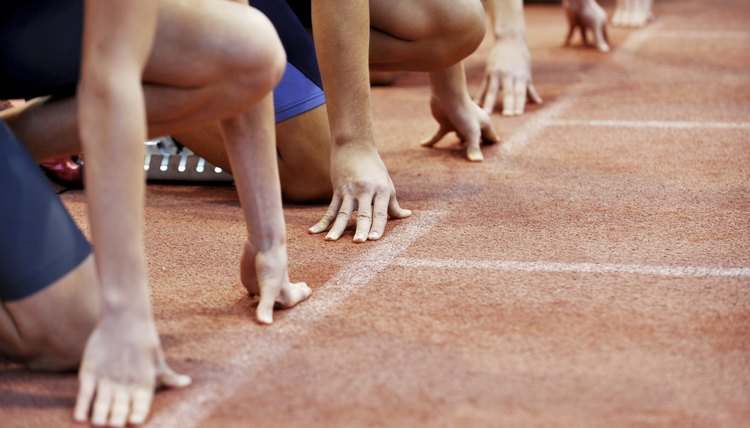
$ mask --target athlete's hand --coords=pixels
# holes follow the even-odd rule
[[[499,143],[500,141],[492,126],[489,115],[465,94],[459,99],[439,99],[433,95],[430,105],[433,116],[440,125],[434,136],[420,143],[425,147],[432,147],[450,132],[455,132],[463,144],[467,145],[467,159],[471,161],[483,161],[483,156],[480,148],[481,142],[492,143]]]
[[[523,114],[527,99],[535,103],[542,103],[542,99],[538,94],[532,82],[531,73],[531,60],[527,42],[521,37],[508,37],[510,38],[497,39],[488,57],[480,100],[480,104],[485,111],[490,114],[494,111],[498,98],[498,92],[502,89],[502,114],[506,116],[519,115]]]
[[[354,211],[357,210],[355,234],[353,240],[359,243],[369,240],[376,240],[382,237],[388,217],[398,219],[410,216],[412,211],[400,208],[394,186],[386,168],[373,144],[369,142],[365,144],[351,144],[333,148],[331,160],[331,176],[334,192],[332,200],[326,213],[320,221],[309,229],[310,233],[316,234],[325,231],[332,224],[325,240],[337,240],[345,230]]]
[[[607,52],[610,50],[606,26],[607,20],[607,14],[595,0],[566,0],[564,5],[569,24],[569,31],[564,45],[569,46],[572,38],[576,29],[580,30],[584,45],[589,46],[587,31],[593,31],[595,47],[602,52]]]
[[[147,418],[151,405],[155,389],[160,386],[169,387],[185,387],[192,381],[188,376],[177,374],[167,365],[153,321],[129,314],[125,315],[104,316],[88,339],[79,371],[79,389],[74,412],[74,419],[79,422],[89,421],[94,425],[119,427],[128,424],[141,424]]]
[[[260,299],[256,311],[256,320],[263,324],[272,324],[274,307],[283,308],[290,308],[307,299],[313,293],[305,282],[291,283],[288,274],[288,259],[286,245],[278,246],[265,251],[257,251],[250,242],[246,242],[241,260],[241,281],[251,295],[259,295]]]
[[[613,16],[612,21],[613,25],[625,27],[643,27],[649,20],[653,18],[652,11],[652,6],[653,0],[618,0],[616,9]]]

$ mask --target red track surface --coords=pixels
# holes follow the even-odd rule
[[[232,188],[150,186],[147,203],[147,241],[156,318],[172,366],[193,376],[195,384],[186,390],[163,392],[156,397],[150,426],[259,427],[408,426],[750,426],[750,31],[750,4],[746,1],[663,0],[656,3],[657,22],[642,30],[611,29],[613,53],[560,47],[567,25],[558,6],[526,7],[535,81],[546,102],[520,118],[492,117],[506,143],[486,149],[484,164],[469,164],[451,140],[430,151],[416,143],[435,129],[427,107],[428,90],[424,75],[408,74],[394,87],[373,89],[376,136],[404,207],[415,210],[413,218],[391,223],[386,238],[376,243],[329,242],[305,232],[324,213],[324,207],[289,206],[286,210],[292,278],[309,282],[315,291],[311,299],[292,311],[278,313],[273,327],[254,324],[252,304],[238,280],[238,261],[245,228]],[[0,425],[4,427],[61,426],[69,423],[76,390],[75,375],[34,375],[11,363],[0,363]],[[476,94],[488,43],[467,61],[472,90]],[[82,193],[70,192],[63,198],[78,220],[86,222]]]

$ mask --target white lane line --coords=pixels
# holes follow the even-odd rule
[[[640,48],[641,45],[650,39],[656,34],[658,34],[658,29],[663,25],[659,22],[657,22],[652,25],[631,34],[620,47],[616,48],[613,56],[617,56],[619,52],[633,52]]]
[[[625,120],[589,120],[567,119],[552,119],[547,122],[548,126],[578,126],[601,127],[638,128],[680,129],[688,129],[692,130],[699,129],[750,129],[750,123],[746,122],[708,122],[686,121],[665,121],[645,120],[641,121]]]
[[[577,96],[573,93],[576,91],[570,91],[569,93],[534,115],[505,142],[501,146],[501,151],[504,158],[520,151],[546,129],[551,121],[568,110],[577,99]]]
[[[678,30],[664,30],[656,32],[652,35],[656,37],[673,38],[678,38],[682,39],[686,38],[699,39],[750,39],[750,32],[744,31],[707,31],[685,30],[684,31]]]
[[[505,163],[510,156],[519,152],[543,132],[551,122],[571,108],[578,99],[585,85],[592,80],[592,73],[588,74],[586,79],[572,85],[566,93],[552,104],[548,105],[536,113],[501,146],[501,162]],[[642,30],[631,34],[626,41],[611,54],[611,58],[615,60],[621,56],[635,51],[652,36],[658,27],[658,23]]]
[[[531,262],[492,260],[468,260],[416,259],[399,257],[393,262],[394,266],[417,268],[463,269],[475,269],[505,271],[543,272],[610,273],[616,273],[650,275],[673,277],[750,277],[750,268],[701,267],[691,266],[662,266],[611,264],[583,263]]]
[[[328,315],[334,312],[352,295],[360,291],[368,282],[393,263],[394,259],[409,248],[413,243],[436,226],[446,216],[445,212],[428,211],[417,213],[405,220],[380,241],[362,245],[372,245],[371,249],[349,263],[339,271],[312,295],[309,300],[290,311],[286,317],[263,330],[254,340],[239,334],[230,335],[216,334],[222,340],[204,345],[213,349],[232,349],[229,354],[216,354],[217,358],[211,362],[226,369],[210,378],[210,383],[190,386],[183,400],[161,411],[150,420],[146,426],[164,428],[192,428],[198,426],[222,403],[232,398],[239,389],[293,348],[305,332],[315,323],[320,322]],[[234,338],[227,341],[226,336]],[[248,316],[248,323],[252,322]]]

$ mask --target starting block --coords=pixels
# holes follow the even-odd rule
[[[146,153],[144,161],[144,170],[149,181],[179,181],[225,183],[232,183],[233,179],[230,174],[218,167],[211,164],[185,147],[176,142],[169,136],[146,141]]]

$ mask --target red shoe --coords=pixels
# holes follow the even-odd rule
[[[41,162],[40,165],[50,179],[68,188],[83,188],[83,159],[80,154],[75,156],[65,157]]]

